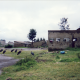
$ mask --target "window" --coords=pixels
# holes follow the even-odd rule
[[[73,38],[73,41],[77,41],[77,38]]]
[[[63,41],[68,42],[69,42],[70,39],[68,38],[64,38]]]
[[[54,41],[53,37],[51,40],[50,38],[50,42],[53,42]]]
[[[60,38],[56,38],[56,41],[59,42],[60,42]]]

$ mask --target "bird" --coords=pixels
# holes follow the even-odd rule
[[[2,49],[0,51],[1,52],[4,50]]]
[[[17,50],[17,48],[15,51],[16,54]]]
[[[6,51],[6,48],[3,52],[3,55]]]
[[[34,55],[34,54],[31,50],[31,54]]]
[[[13,52],[15,50],[13,49],[10,51]]]
[[[22,48],[17,54],[18,55],[22,52]]]

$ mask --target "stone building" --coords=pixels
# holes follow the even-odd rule
[[[4,41],[6,40],[1,39],[0,42],[0,46],[3,47],[4,47],[6,42]]]
[[[8,44],[13,45],[14,47],[14,43],[10,41],[6,44]]]
[[[14,41],[14,47],[27,47],[31,45],[32,44],[28,41]]]
[[[48,50],[51,51],[55,50],[64,49],[68,47],[80,47],[80,28],[76,30],[48,30]]]
[[[41,41],[37,42],[33,42],[33,47],[41,47],[39,46],[43,47],[46,47],[47,46],[47,42],[45,41]]]

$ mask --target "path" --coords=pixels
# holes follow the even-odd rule
[[[19,59],[15,59],[11,57],[3,56],[5,55],[0,54],[0,75],[2,71],[1,70],[2,68],[13,65],[18,61],[19,61]]]

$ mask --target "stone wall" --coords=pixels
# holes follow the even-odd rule
[[[24,43],[14,41],[14,47],[24,47],[25,46]]]
[[[67,31],[61,30],[49,30],[48,33],[48,42],[49,40],[48,45],[48,50],[52,50],[53,52],[54,49],[59,50],[60,49],[64,49],[68,47],[76,47],[80,45],[80,29],[79,31],[75,30],[65,30]],[[73,38],[75,40],[76,38],[77,41],[73,41]]]
[[[42,46],[43,47],[47,46],[47,42],[46,44],[45,41],[40,41],[38,42],[34,42],[33,45],[34,47],[38,47]]]

